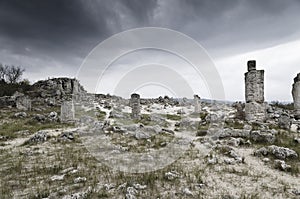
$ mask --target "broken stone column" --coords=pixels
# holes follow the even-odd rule
[[[245,96],[246,100],[245,109],[245,119],[248,121],[264,121],[266,117],[266,106],[264,102],[264,70],[256,70],[256,61],[254,60],[250,60],[252,61],[248,61],[248,72],[245,73]]]
[[[70,122],[74,121],[75,117],[75,113],[73,101],[64,101],[63,103],[62,101],[61,110],[61,116],[60,118],[62,123],[69,122]]]
[[[16,98],[16,108],[20,110],[29,111],[31,110],[31,101],[29,97],[27,96],[20,96]]]
[[[194,95],[194,112],[196,113],[200,113],[201,111],[201,104],[200,99],[201,99],[198,95]]]
[[[131,118],[134,119],[139,119],[140,117],[140,95],[135,93],[131,95],[130,104],[130,105],[132,109]]]
[[[299,72],[295,78],[294,77],[294,82],[292,90],[292,94],[294,103],[295,115],[295,119],[300,119],[300,74]]]

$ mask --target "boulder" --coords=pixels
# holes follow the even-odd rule
[[[18,118],[23,118],[27,117],[27,113],[25,112],[17,112],[19,113],[15,113],[14,116]]]
[[[254,140],[255,142],[266,143],[274,143],[276,138],[275,136],[276,135],[270,132],[266,132],[262,131],[257,130],[259,131],[252,131],[250,134],[250,138]]]
[[[49,137],[47,133],[48,132],[43,131],[39,131],[37,132],[28,140],[30,144],[31,143],[39,143],[47,141],[47,140]]]
[[[278,122],[279,127],[283,129],[287,129],[286,130],[290,129],[291,123],[290,117],[286,114],[284,114],[280,116]]]

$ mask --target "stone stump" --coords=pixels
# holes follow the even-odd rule
[[[245,109],[245,119],[248,121],[264,121],[266,117],[266,105],[264,102],[264,70],[256,70],[256,61],[254,60],[250,60],[252,61],[248,61],[248,72],[245,73],[245,96],[246,100]]]
[[[72,101],[64,101],[63,103],[62,101],[61,110],[61,116],[60,118],[62,123],[69,122],[70,122],[74,121],[75,117],[75,114],[74,105]]]
[[[196,113],[200,113],[201,111],[201,104],[200,99],[201,99],[198,95],[194,95],[194,112]]]
[[[27,96],[20,96],[16,98],[16,108],[20,110],[26,111],[30,111],[31,109],[31,99]]]
[[[140,95],[135,93],[131,95],[130,104],[130,105],[132,109],[131,118],[134,119],[140,119],[140,111],[141,113],[140,106]]]
[[[294,82],[292,90],[292,94],[294,103],[295,115],[295,117],[297,120],[300,119],[300,74],[299,72],[295,78],[294,77]]]

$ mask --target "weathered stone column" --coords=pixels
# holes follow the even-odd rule
[[[17,97],[16,100],[16,108],[20,110],[29,111],[31,110],[31,101],[29,97],[27,96],[19,96],[21,97]]]
[[[245,73],[245,96],[246,100],[245,109],[245,119],[248,121],[264,121],[266,117],[266,106],[264,102],[264,70],[256,70],[256,61],[254,60],[250,60],[252,61],[248,61],[248,72]]]
[[[295,78],[294,77],[294,82],[292,90],[292,94],[294,103],[295,115],[295,119],[300,119],[300,74],[299,72]]]
[[[132,109],[131,118],[134,119],[139,119],[140,117],[140,95],[135,93],[131,95],[130,104],[130,105]]]
[[[60,118],[62,123],[66,122],[70,122],[74,121],[75,117],[75,113],[73,101],[64,101],[63,103],[62,101],[61,110],[61,116]]]
[[[194,95],[194,112],[196,113],[200,113],[201,111],[201,104],[200,99],[201,99],[198,95]]]

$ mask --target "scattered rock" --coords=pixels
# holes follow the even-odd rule
[[[53,181],[60,181],[64,180],[64,178],[65,174],[61,175],[55,175],[50,178],[52,182]]]
[[[282,114],[284,115],[281,115],[278,121],[278,124],[280,128],[288,130],[289,128],[290,130],[291,122],[290,117],[286,114]]]
[[[273,145],[268,147],[269,152],[275,156],[277,158],[281,159],[292,158],[296,158],[298,157],[297,153],[293,150],[288,148],[280,147]]]
[[[27,117],[27,113],[25,112],[17,112],[19,113],[15,113],[14,116],[18,118],[23,118]]]
[[[236,163],[236,161],[232,158],[225,158],[224,161],[224,163],[232,165]]]
[[[263,147],[259,149],[254,152],[254,155],[257,156],[264,156],[268,155],[268,149],[264,147]]]
[[[74,179],[74,182],[75,184],[80,183],[86,182],[87,178],[86,180],[86,177],[78,177]]]
[[[126,194],[126,199],[136,199],[136,196],[135,195],[139,192],[133,187],[127,187]]]
[[[291,192],[295,195],[300,196],[300,190],[297,190],[295,189]]]
[[[170,171],[170,172],[165,173],[165,176],[167,180],[173,180],[180,177],[180,174],[178,172],[174,171]]]
[[[147,188],[147,185],[141,185],[137,183],[138,184],[133,184],[133,187],[137,190],[143,190]]]
[[[284,162],[286,161],[280,160],[275,160],[274,162],[275,168],[283,171],[289,171],[291,168],[292,167]]]
[[[254,152],[254,155],[259,156],[265,156],[269,154],[271,154],[275,156],[275,157],[284,160],[282,159],[293,158],[297,158],[298,156],[298,154],[293,150],[288,148],[280,147],[273,145],[267,147],[263,147],[259,149]]]
[[[266,143],[274,143],[276,138],[274,133],[268,132],[256,131],[252,131],[250,134],[250,138],[254,140],[255,142]]]
[[[39,131],[35,133],[28,141],[31,143],[39,143],[47,141],[47,140],[49,137],[47,133],[48,132],[43,131]]]
[[[38,121],[39,122],[45,122],[46,118],[45,116],[40,114],[36,114],[34,117],[34,119]]]
[[[193,196],[193,192],[188,189],[190,188],[184,188],[182,192],[184,193],[182,194],[189,196]]]
[[[48,116],[49,119],[52,120],[56,120],[58,118],[58,114],[55,112],[50,112]]]
[[[300,142],[300,138],[294,138],[294,142],[295,142],[299,144]]]
[[[112,183],[108,184],[104,184],[103,187],[106,188],[104,189],[108,191],[116,187],[116,185]]]
[[[270,159],[268,158],[263,158],[262,161],[268,163],[266,162],[270,162]]]
[[[74,136],[73,132],[63,132],[60,136],[61,139],[65,141],[68,140],[73,141],[74,140]]]

